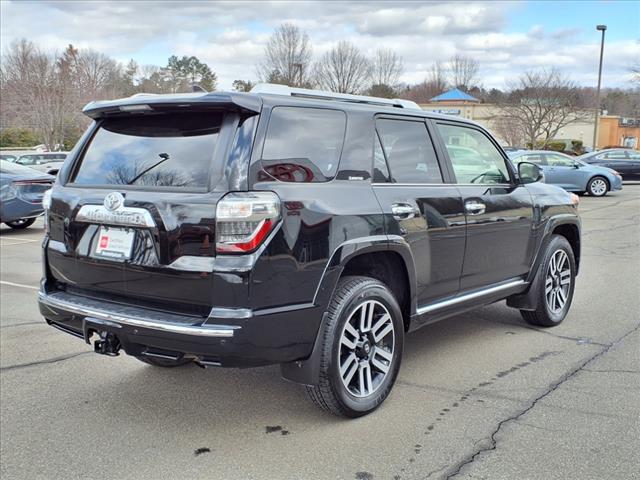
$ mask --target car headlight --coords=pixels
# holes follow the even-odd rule
[[[573,193],[569,193],[570,197],[570,200],[571,204],[578,208],[580,201],[580,197],[577,195]]]

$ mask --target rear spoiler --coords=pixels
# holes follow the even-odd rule
[[[161,110],[179,110],[185,108],[191,108],[200,110],[223,109],[249,114],[256,114],[260,112],[262,107],[262,101],[259,96],[247,93],[221,92],[172,94],[137,94],[127,98],[114,100],[89,102],[83,109],[83,113],[93,119],[137,113],[148,113]]]

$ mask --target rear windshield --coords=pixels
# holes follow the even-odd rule
[[[208,186],[210,169],[223,117],[220,113],[174,113],[155,115],[108,119],[102,122],[87,147],[73,181],[76,184],[103,185],[131,185],[135,186],[203,189]]]

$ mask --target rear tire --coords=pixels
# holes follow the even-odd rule
[[[36,220],[36,218],[27,218],[23,219],[19,219],[14,221],[9,222],[5,222],[10,228],[15,229],[23,229],[27,228],[33,224]]]
[[[188,358],[188,359],[183,358],[178,360],[165,359],[161,358],[150,357],[136,356],[135,358],[142,362],[156,367],[171,368],[182,366],[191,363],[192,359]]]
[[[589,180],[587,186],[587,190],[591,196],[597,197],[601,197],[606,195],[609,190],[609,184],[605,177],[600,176],[596,176]]]
[[[371,413],[387,398],[395,382],[401,363],[404,335],[404,323],[399,305],[388,287],[378,280],[361,276],[348,276],[340,280],[329,307],[327,321],[323,331],[319,332],[323,337],[319,385],[306,387],[309,397],[320,408],[335,415],[354,418]]]
[[[545,327],[551,327],[560,324],[566,316],[570,308],[575,286],[575,276],[576,268],[573,250],[565,237],[558,235],[552,235],[537,273],[531,288],[536,288],[537,296],[537,307],[534,311],[521,310],[521,316],[530,324]]]

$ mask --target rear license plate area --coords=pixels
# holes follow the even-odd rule
[[[130,260],[133,248],[135,237],[135,231],[131,229],[126,229],[103,226],[99,228],[97,239],[92,253],[92,257],[120,261],[125,261]]]

